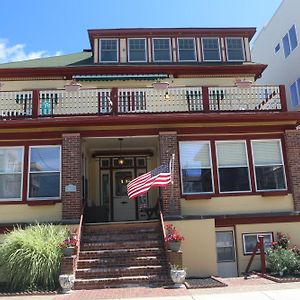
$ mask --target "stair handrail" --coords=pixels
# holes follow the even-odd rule
[[[82,227],[83,223],[84,211],[86,205],[86,201],[84,200],[83,199],[83,204],[81,210],[81,214],[79,223],[78,228],[77,246],[77,250],[75,262],[75,271],[77,268],[77,266],[79,258],[80,249],[81,239]]]
[[[161,206],[161,202],[159,198],[158,203],[159,211],[160,221],[162,228],[164,243],[164,248],[167,253],[166,237],[166,233],[164,221],[163,214]]]
[[[264,237],[263,235],[259,235],[258,238],[258,240],[255,247],[252,252],[249,262],[244,273],[244,278],[247,279],[249,272],[250,267],[253,261],[255,255],[257,254],[260,254],[261,266],[261,273],[263,276],[266,272],[266,263],[265,256],[264,241]],[[259,250],[261,251],[258,253],[257,252]]]

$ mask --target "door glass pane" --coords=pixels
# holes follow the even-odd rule
[[[109,199],[110,195],[109,186],[110,188],[109,181],[109,174],[102,174],[101,187],[101,196],[102,204],[104,207],[109,208]]]
[[[220,262],[226,262],[235,261],[235,254],[233,238],[233,234],[230,230],[226,232],[216,232],[216,236],[217,256],[217,261]]]
[[[115,173],[115,195],[118,196],[127,196],[127,185],[132,179],[132,172],[128,171],[121,171]]]

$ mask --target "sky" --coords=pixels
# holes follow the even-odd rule
[[[49,56],[74,53],[90,48],[87,31],[89,29],[122,28],[175,27],[256,27],[258,31],[268,22],[280,4],[281,0],[150,0],[86,0],[82,1],[76,0],[2,0],[1,5],[0,32],[0,63],[12,61],[31,59]]]

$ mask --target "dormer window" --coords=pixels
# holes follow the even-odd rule
[[[195,41],[195,39],[193,38],[178,38],[178,53],[179,61],[196,61]]]
[[[108,62],[106,63],[113,62],[118,62],[118,40],[116,39],[100,39],[100,62]]]
[[[154,38],[153,41],[153,58],[154,62],[170,62],[171,60],[171,54],[170,39],[168,38]]]
[[[204,61],[220,61],[221,59],[220,54],[220,50],[219,39],[217,38],[202,38],[202,42],[203,58]]]
[[[128,58],[129,62],[145,62],[147,61],[146,50],[146,39],[134,38],[128,40]]]
[[[227,54],[228,61],[244,61],[244,50],[242,38],[226,38],[226,42]]]

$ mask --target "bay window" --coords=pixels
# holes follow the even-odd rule
[[[28,199],[60,199],[61,171],[61,150],[60,146],[33,146],[29,148],[29,172]]]
[[[262,191],[285,190],[287,188],[281,147],[281,143],[280,140],[252,140],[252,151],[256,182],[256,187],[257,191]]]
[[[217,160],[219,181],[219,186],[220,192],[241,192],[250,191],[249,171],[248,164],[246,145],[245,141],[216,141]]]
[[[210,143],[207,141],[196,141],[194,142],[180,142],[179,146],[180,154],[181,177],[182,183],[182,194],[213,193],[212,172],[211,158],[210,151]]]
[[[22,181],[23,165],[24,147],[0,147],[0,200],[21,200],[22,190]]]

